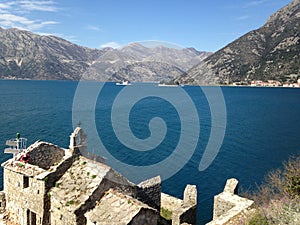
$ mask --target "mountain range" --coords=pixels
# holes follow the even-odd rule
[[[176,82],[200,85],[206,84],[231,84],[234,82],[239,82],[247,84],[252,80],[277,80],[283,82],[295,82],[300,76],[300,0],[293,0],[293,1],[269,17],[266,23],[258,29],[249,32],[208,57],[198,65],[191,69],[175,80]]]
[[[192,48],[184,48],[178,49],[161,46],[151,47],[146,47],[138,43],[132,43],[119,49],[108,48],[98,49],[92,49],[74,44],[63,39],[53,36],[44,36],[35,34],[27,31],[15,29],[4,29],[0,28],[0,78],[5,79],[36,79],[77,80],[83,79],[87,80],[106,81],[112,81],[129,80],[135,82],[157,82],[163,80],[172,80],[197,64],[213,53],[207,52],[200,52]]]
[[[235,82],[248,84],[253,80],[277,80],[283,82],[295,82],[300,76],[300,0],[293,1],[269,17],[265,24],[258,29],[251,31],[214,53],[201,51],[191,48],[172,48],[162,45],[154,47],[147,47],[139,43],[133,43],[118,49],[109,48],[93,49],[77,45],[55,36],[45,36],[18,29],[0,29],[0,79],[41,79],[74,80],[116,81],[127,80],[134,82],[153,82],[164,81],[174,83],[183,83],[199,85],[216,84],[231,84]]]
[[[178,49],[162,46],[150,47],[146,47],[138,43],[132,43],[120,49],[112,49],[99,57],[84,75],[84,78],[88,80],[107,81],[129,80],[135,82],[156,82],[164,80],[169,81],[179,76],[186,71],[201,62],[203,59],[212,54],[209,52],[200,52],[193,48],[182,48]]]
[[[95,50],[78,46],[60,38],[53,36],[42,36],[26,31],[15,29],[4,29],[0,28],[0,36],[1,40],[0,45],[0,78],[19,79],[54,79],[63,80],[61,79],[73,80],[80,79],[81,74],[85,72],[95,60],[105,53],[108,49]]]

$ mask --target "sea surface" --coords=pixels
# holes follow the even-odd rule
[[[136,83],[130,86],[117,86],[113,83],[101,84],[94,82],[50,81],[26,81],[0,80],[0,149],[5,149],[5,140],[15,137],[16,132],[27,138],[29,145],[40,139],[67,148],[69,144],[69,137],[77,123],[87,129],[89,150],[95,154],[104,155],[110,165],[135,182],[140,182],[142,178],[162,173],[162,187],[164,192],[182,198],[186,184],[196,184],[198,192],[198,224],[204,224],[212,219],[213,196],[222,192],[227,178],[238,178],[240,189],[249,190],[256,189],[268,171],[281,167],[283,161],[300,152],[300,89],[284,88],[221,87],[159,87],[155,84]],[[199,169],[199,162],[207,155],[208,168]],[[0,152],[1,163],[13,156]],[[0,188],[3,189],[3,178],[1,170],[0,179]],[[99,139],[102,146],[106,151],[99,149]],[[130,174],[135,167],[135,174]],[[80,86],[85,90],[78,90]],[[90,132],[96,130],[96,134]]]

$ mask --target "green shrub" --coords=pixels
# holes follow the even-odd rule
[[[171,220],[172,218],[172,211],[171,211],[167,209],[162,207],[161,210],[161,216],[167,220]]]
[[[74,200],[69,200],[71,201],[66,202],[65,206],[75,205],[73,204],[75,204]]]
[[[252,215],[247,223],[247,225],[268,225],[268,223],[267,219],[263,214],[261,211],[258,211]]]

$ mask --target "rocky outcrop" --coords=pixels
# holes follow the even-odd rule
[[[296,80],[300,73],[300,0],[293,0],[292,2],[272,15],[268,20],[265,25],[244,35],[207,58],[201,63],[176,79],[181,83],[204,84],[230,84],[239,81],[247,83],[252,80],[265,80],[272,79],[281,81],[292,80]]]

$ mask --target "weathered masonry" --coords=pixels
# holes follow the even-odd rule
[[[161,178],[157,177],[147,180],[137,185],[131,182],[110,167],[104,164],[100,157],[93,161],[87,150],[86,137],[82,129],[78,126],[70,137],[70,145],[68,150],[47,142],[37,141],[29,147],[2,164],[4,171],[4,189],[0,194],[0,211],[6,213],[6,219],[16,224],[25,225],[86,225],[106,225],[110,224],[119,225],[157,225],[164,224],[169,225],[196,224],[197,191],[195,186],[188,185],[184,194],[184,201],[161,193]],[[168,207],[173,213],[172,220],[166,220],[160,216],[161,207]],[[171,200],[180,203],[172,208],[167,202]],[[29,156],[29,161],[23,161],[24,155]]]
[[[225,187],[223,192],[215,196],[214,200],[213,221],[212,221],[206,225],[220,225],[235,224],[240,223],[240,219],[247,213],[248,213],[252,206],[254,202],[246,198],[241,197],[237,195],[237,189],[238,181],[234,178],[232,178],[227,180]]]

